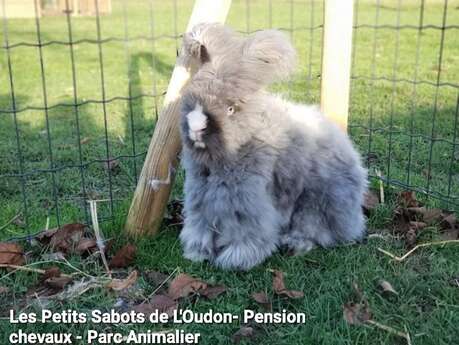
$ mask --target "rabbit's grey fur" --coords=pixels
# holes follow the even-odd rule
[[[295,67],[295,51],[286,37],[280,32],[273,30],[261,31],[244,38],[217,24],[199,25],[183,39],[185,52],[197,60],[200,68],[187,88],[182,102],[181,133],[183,145],[182,161],[186,172],[184,213],[186,222],[180,235],[185,257],[195,261],[207,260],[223,268],[247,270],[263,261],[280,247],[284,246],[298,253],[303,253],[318,245],[326,247],[342,242],[361,239],[365,226],[361,207],[367,184],[367,177],[359,156],[346,135],[314,107],[295,104],[267,92],[262,88],[289,75]]]

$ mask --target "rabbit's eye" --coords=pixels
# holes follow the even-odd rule
[[[232,115],[233,115],[235,111],[235,107],[233,106],[229,106],[227,109],[227,115],[231,116]]]

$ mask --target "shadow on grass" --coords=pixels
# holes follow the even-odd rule
[[[116,100],[106,104],[107,128],[105,126],[103,105],[99,103],[84,103],[81,98],[75,102],[80,106],[74,107],[74,98],[65,98],[60,100],[63,105],[52,105],[47,114],[44,110],[27,110],[16,113],[16,126],[14,113],[0,113],[0,120],[0,201],[11,206],[0,211],[0,219],[8,219],[20,212],[33,229],[39,223],[41,228],[49,215],[51,226],[71,221],[88,221],[87,199],[107,199],[111,198],[121,201],[129,195],[135,186],[144,157],[143,153],[148,146],[154,127],[156,117],[149,116],[148,111],[157,111],[159,98],[152,103],[152,99],[142,95],[151,94],[151,90],[145,90],[141,77],[141,64],[146,63],[155,75],[168,76],[173,67],[149,53],[139,53],[132,57],[130,71],[132,101]],[[16,109],[23,109],[29,105],[39,103],[18,92],[16,96]],[[0,94],[0,110],[12,110],[10,93]],[[101,218],[113,216],[108,203],[101,205],[100,212]],[[108,169],[105,161],[116,158],[116,162]]]

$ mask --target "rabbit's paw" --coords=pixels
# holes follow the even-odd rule
[[[287,247],[288,250],[293,251],[294,256],[295,255],[303,255],[307,253],[316,247],[316,244],[311,240],[307,238],[305,238],[301,236],[293,236],[290,234],[285,234],[281,239],[281,244],[286,247]]]
[[[236,243],[232,243],[222,249],[212,263],[224,269],[248,270],[264,261],[276,248],[274,244],[272,245],[259,246],[254,244],[238,242]]]
[[[183,256],[188,259],[194,262],[200,262],[211,259],[212,249],[212,240],[211,236],[207,232],[203,232],[191,227],[184,227],[180,235],[180,239],[182,244],[183,250]]]
[[[187,259],[192,261],[195,262],[202,262],[206,260],[210,259],[210,255],[205,251],[198,247],[186,247],[188,248],[184,248],[183,256]]]

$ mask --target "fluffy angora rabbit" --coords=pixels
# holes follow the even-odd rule
[[[260,31],[243,38],[224,26],[215,24],[199,25],[184,38],[184,50],[199,62],[200,68],[187,88],[182,101],[181,134],[183,145],[183,165],[186,173],[184,214],[186,222],[180,235],[185,257],[194,261],[208,260],[221,268],[246,270],[262,262],[281,246],[298,253],[304,253],[317,245],[327,247],[343,242],[360,239],[364,233],[365,223],[361,207],[367,184],[366,170],[362,167],[359,156],[346,135],[314,107],[295,104],[262,90],[269,84],[289,76],[295,65],[295,50],[284,34],[274,30]]]

